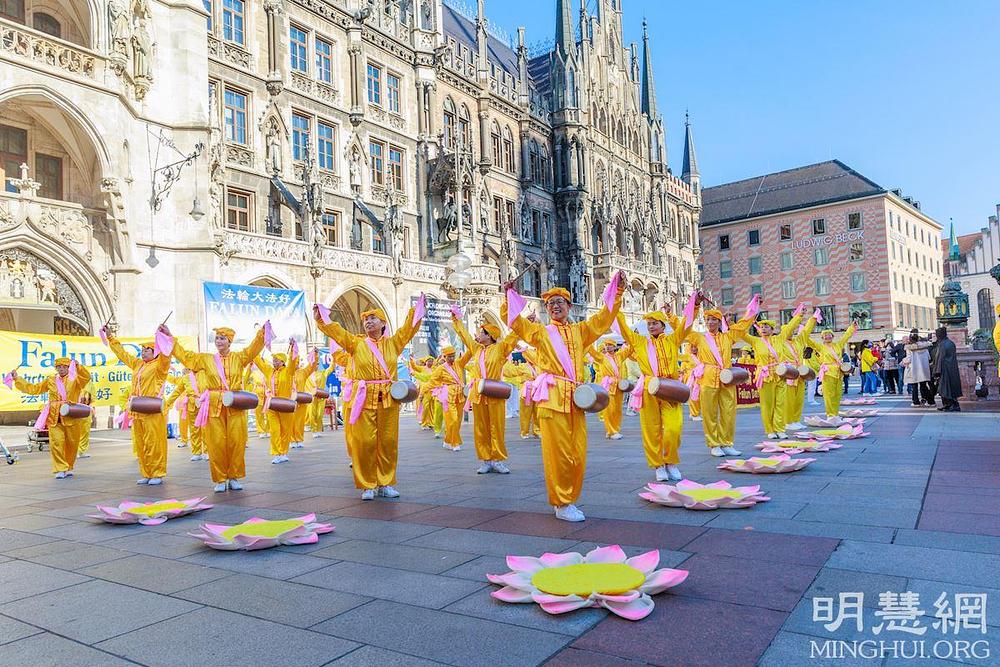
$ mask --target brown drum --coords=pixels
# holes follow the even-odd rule
[[[844,374],[849,374],[852,372],[853,368],[852,364],[848,362],[842,362],[840,365],[841,372]]]
[[[132,396],[129,400],[128,406],[128,410],[134,412],[141,414],[161,414],[163,411],[163,399],[158,397],[136,396]]]
[[[784,363],[780,363],[775,366],[775,372],[778,377],[787,380],[793,380],[798,378],[800,374],[798,369],[799,368],[791,364]]]
[[[478,389],[480,394],[485,397],[497,399],[506,400],[510,397],[511,391],[511,385],[504,382],[493,380],[485,379],[478,381]]]
[[[586,412],[599,412],[605,409],[610,403],[610,395],[603,387],[597,384],[589,383],[579,385],[574,391],[573,398],[575,405]]]
[[[635,388],[635,382],[628,378],[623,378],[618,381],[618,389],[623,392],[628,393],[632,392]]]
[[[91,406],[81,403],[63,403],[60,407],[59,412],[62,417],[77,418],[86,418],[91,416]]]
[[[666,401],[676,403],[686,403],[690,397],[690,387],[686,384],[677,380],[667,378],[653,377],[648,380],[646,387],[649,394]]]
[[[297,404],[307,404],[311,403],[313,399],[313,395],[305,392],[297,392],[294,399]]]
[[[295,400],[279,397],[272,397],[268,402],[268,410],[279,413],[288,414],[294,413],[297,405]]]
[[[403,380],[392,383],[390,390],[390,395],[392,399],[399,403],[409,403],[417,399],[419,395],[419,388],[412,382]]]
[[[329,398],[330,394],[328,391],[324,390],[317,389],[313,395],[317,400],[324,400]]]
[[[816,378],[816,372],[808,365],[803,365],[798,367],[799,375],[800,379],[806,381],[810,381]]]
[[[222,403],[225,407],[236,410],[253,410],[259,405],[259,398],[255,393],[243,391],[225,391],[222,396]]]
[[[726,386],[732,386],[748,382],[750,378],[750,374],[747,369],[738,367],[733,367],[720,370],[720,382]]]

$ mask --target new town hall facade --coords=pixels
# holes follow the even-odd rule
[[[472,315],[498,319],[501,280],[518,275],[521,292],[533,296],[555,283],[570,287],[581,312],[595,306],[614,269],[625,268],[632,279],[626,309],[636,314],[665,302],[679,304],[696,282],[700,183],[689,126],[681,179],[667,169],[666,129],[657,108],[649,44],[624,44],[621,0],[598,0],[595,14],[558,0],[554,42],[529,52],[522,28],[514,41],[497,39],[483,8],[455,8],[436,0],[5,0],[0,3],[0,160],[5,186],[0,194],[0,285],[0,328],[45,333],[92,334],[113,315],[125,333],[147,333],[172,309],[176,332],[195,335],[202,331],[201,280],[305,290],[306,299],[331,303],[349,327],[363,307],[383,306],[395,326],[419,291],[466,302]],[[447,259],[460,250],[472,260],[464,281],[450,278]]]

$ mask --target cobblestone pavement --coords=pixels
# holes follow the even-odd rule
[[[399,499],[361,503],[348,467],[342,432],[328,433],[291,452],[291,463],[272,466],[266,441],[251,435],[245,491],[212,495],[206,462],[190,462],[188,450],[170,445],[169,475],[163,487],[140,487],[126,433],[95,431],[89,459],[79,461],[74,479],[53,480],[47,453],[22,454],[20,463],[0,469],[0,665],[251,665],[532,665],[820,665],[828,661],[810,658],[811,643],[834,639],[896,639],[845,623],[833,633],[813,619],[812,598],[863,591],[867,626],[876,621],[879,592],[918,592],[929,625],[939,593],[983,592],[992,597],[985,634],[968,630],[961,637],[992,642],[990,658],[964,658],[974,664],[998,664],[1000,625],[1000,413],[944,414],[888,396],[878,401],[882,416],[869,420],[870,437],[844,444],[798,474],[754,476],[718,472],[704,445],[699,423],[685,421],[681,470],[699,482],[760,483],[772,500],[751,509],[698,512],[652,506],[636,496],[651,475],[644,462],[636,417],[625,417],[625,440],[607,441],[597,420],[591,419],[587,478],[580,504],[588,520],[576,525],[555,520],[546,504],[538,443],[517,438],[515,420],[507,420],[511,475],[477,475],[470,425],[464,426],[464,451],[451,454],[405,414],[401,427]],[[492,600],[485,574],[506,572],[503,556],[585,549],[619,543],[630,553],[658,547],[663,565],[690,570],[688,581],[656,597],[653,615],[635,624],[594,609],[550,617],[534,605],[508,605]],[[211,551],[184,534],[202,520],[234,523],[252,516],[276,518],[314,512],[337,528],[314,545],[249,553]],[[154,527],[100,525],[85,518],[95,502],[207,495],[216,508]],[[762,435],[758,412],[740,411],[737,442],[748,456]],[[890,656],[883,659],[830,659],[829,664],[897,664]],[[24,439],[23,430],[6,430],[7,444]]]

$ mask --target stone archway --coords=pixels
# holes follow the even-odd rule
[[[15,331],[46,334],[89,335],[97,326],[92,320],[82,296],[64,275],[60,268],[52,265],[49,261],[22,248],[0,249],[0,329]]]
[[[390,320],[387,330],[391,330],[392,314],[375,294],[360,286],[355,286],[347,289],[338,296],[331,306],[331,318],[349,331],[355,333],[361,333],[363,329],[361,324],[360,315],[364,311],[377,308],[383,309]]]

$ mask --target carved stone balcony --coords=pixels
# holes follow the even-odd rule
[[[106,215],[104,211],[86,208],[76,203],[0,192],[0,234],[6,233],[22,225],[26,225],[60,243],[88,261],[93,260],[95,231],[102,233],[106,231]]]
[[[69,42],[34,30],[18,23],[0,19],[0,56],[18,61],[55,70],[61,74],[66,74],[98,81],[102,81],[106,60],[94,51]]]

